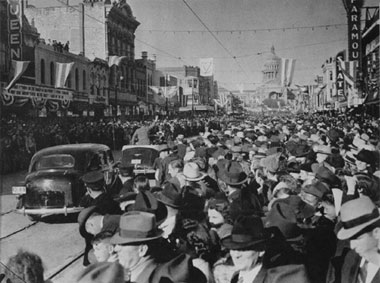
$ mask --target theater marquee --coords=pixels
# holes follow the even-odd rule
[[[22,25],[23,9],[23,5],[22,0],[8,0],[8,19],[9,47],[11,58],[12,60],[16,60],[21,61],[22,59]]]
[[[360,55],[361,53],[361,32],[360,21],[362,1],[360,0],[345,0],[348,8],[347,14],[348,18],[348,61],[361,61]]]

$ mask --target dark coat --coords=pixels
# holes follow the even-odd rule
[[[309,282],[306,271],[305,267],[302,265],[290,264],[292,265],[287,265],[275,267],[267,269],[262,267],[254,280],[252,280],[252,283],[294,283],[298,282],[307,283]],[[238,283],[239,273],[235,273],[230,282],[233,283]]]
[[[164,158],[161,162],[158,177],[158,181],[159,185],[162,185],[165,181],[169,180],[168,167],[171,161],[177,160],[180,159],[180,158],[177,153],[170,153],[169,155]]]
[[[332,221],[322,216],[318,220],[315,224],[315,228],[311,229],[306,229],[304,234],[306,239],[306,260],[305,265],[306,265],[311,282],[319,283],[320,282],[325,282],[330,260],[334,255],[336,250],[337,243],[337,239],[334,231],[335,223]]]
[[[362,258],[355,251],[351,250],[346,254],[345,253],[343,264],[340,271],[334,269],[333,260],[331,266],[332,272],[329,272],[326,282],[330,283],[356,283],[358,278],[358,274],[360,269],[360,265]],[[370,283],[380,282],[380,270],[378,270],[373,279]]]

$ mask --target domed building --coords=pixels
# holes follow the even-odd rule
[[[270,98],[273,99],[279,99],[283,92],[283,88],[281,85],[281,58],[276,55],[274,46],[272,46],[268,56],[267,56],[262,70],[263,76],[262,83],[257,89],[257,94],[256,94],[258,98],[261,103],[265,100]]]
[[[263,73],[263,83],[266,84],[280,84],[280,70],[281,58],[276,55],[274,46],[272,46],[271,49],[270,54],[267,56],[266,61],[264,64],[264,67],[262,71]]]

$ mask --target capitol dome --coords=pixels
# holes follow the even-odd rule
[[[272,46],[269,54],[266,58],[262,72],[263,72],[263,82],[265,83],[278,81],[280,76],[280,70],[281,58],[276,55],[274,46]]]

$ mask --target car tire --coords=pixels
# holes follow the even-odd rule
[[[35,222],[36,222],[40,221],[41,217],[42,216],[36,215],[28,215],[29,220]]]

